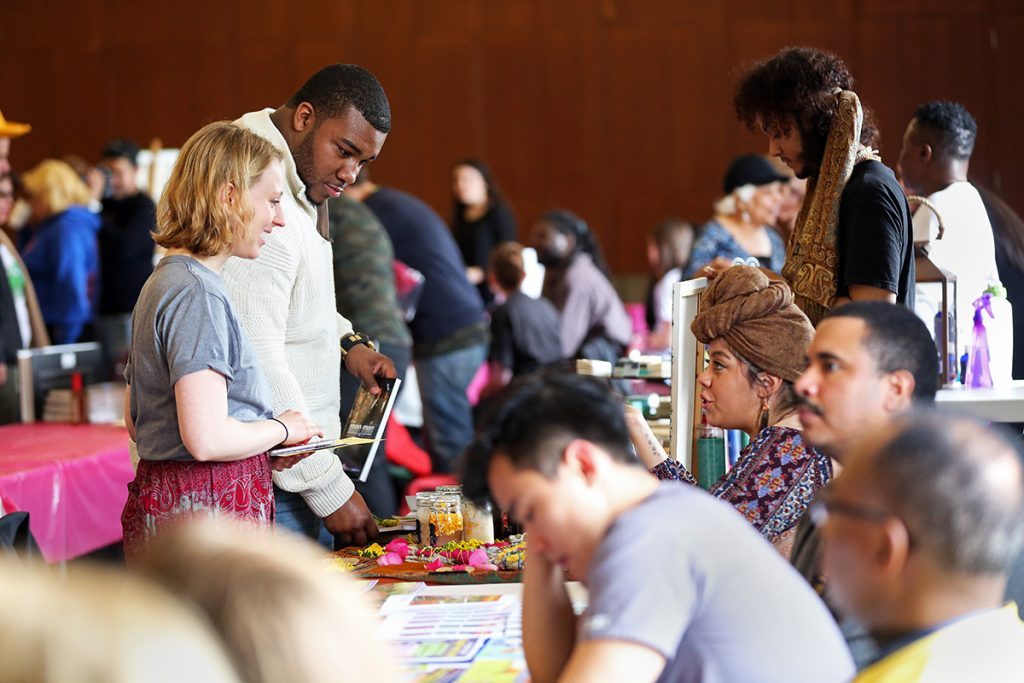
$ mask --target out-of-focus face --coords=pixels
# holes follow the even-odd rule
[[[783,198],[778,218],[779,221],[789,224],[793,224],[802,206],[806,192],[806,179],[793,178],[781,185],[782,196]]]
[[[575,240],[570,236],[557,230],[551,222],[543,219],[535,223],[532,234],[533,245],[537,253],[538,261],[545,266],[561,264],[568,259],[575,245]]]
[[[750,220],[752,224],[773,226],[777,222],[783,199],[781,189],[781,184],[777,181],[756,188],[754,194],[746,205],[746,209],[750,215]]]
[[[888,597],[892,588],[872,561],[876,556],[886,522],[895,521],[875,494],[877,486],[873,484],[871,463],[872,454],[859,448],[854,460],[820,497],[812,516],[820,526],[823,545],[823,573],[828,577],[827,590],[829,596],[842,613],[853,617],[870,628],[881,626],[891,603]]]
[[[0,137],[0,174],[10,173],[11,167],[9,162],[10,144],[10,138],[4,137]]]
[[[554,564],[569,570],[576,578],[585,579],[592,556],[604,532],[599,521],[607,511],[607,506],[599,492],[575,466],[561,463],[553,478],[548,478],[535,470],[517,468],[506,455],[495,454],[487,477],[494,501],[522,525],[529,539],[531,554],[536,553]]]
[[[253,214],[245,233],[234,240],[231,247],[231,255],[249,259],[257,258],[266,238],[272,231],[274,227],[279,227],[285,224],[280,200],[285,188],[285,172],[283,162],[274,160],[250,188],[249,201]]]
[[[28,192],[27,201],[31,210],[29,221],[35,223],[44,220],[52,215],[50,208],[42,195],[34,193]]]
[[[891,414],[887,404],[889,382],[888,375],[881,373],[876,362],[865,345],[868,330],[865,322],[858,318],[840,316],[823,320],[818,326],[808,351],[808,367],[794,385],[803,402],[799,414],[805,437],[813,446],[823,449],[845,465],[845,456],[857,438],[887,423]]]
[[[712,425],[728,429],[745,429],[757,424],[761,401],[747,377],[747,367],[734,353],[725,341],[719,338],[712,340],[708,347],[710,361],[708,366],[698,377],[702,407],[707,414],[708,422]]]
[[[791,118],[783,131],[783,126],[767,127],[758,117],[757,125],[765,132],[769,140],[769,156],[777,158],[788,166],[798,178],[807,178],[813,170],[804,155],[802,137],[795,120]]]
[[[297,134],[293,142],[292,152],[298,174],[306,187],[306,194],[310,201],[318,206],[329,198],[338,197],[347,185],[353,183],[362,167],[377,157],[388,135],[376,130],[355,107],[349,107],[338,117],[326,119],[311,118],[306,130]],[[309,105],[303,102],[300,107]]]
[[[906,128],[896,168],[896,173],[907,192],[912,195],[923,194],[922,179],[925,169],[921,156],[922,141],[917,126],[916,119],[912,119]]]
[[[7,225],[14,203],[13,184],[10,177],[0,177],[0,226]]]
[[[126,158],[122,157],[103,159],[102,164],[110,171],[110,185],[113,198],[122,199],[133,196],[138,191],[136,166]]]
[[[488,188],[485,180],[481,172],[472,166],[460,165],[453,168],[452,179],[452,189],[456,200],[467,206],[476,207],[485,205],[488,201]]]

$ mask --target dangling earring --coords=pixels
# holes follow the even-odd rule
[[[759,415],[759,431],[766,429],[770,423],[770,411],[767,398],[762,399],[761,408]]]
[[[745,223],[750,223],[751,217],[749,212],[744,206],[740,211],[741,220]]]

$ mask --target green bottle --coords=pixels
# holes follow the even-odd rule
[[[706,414],[702,413],[701,423],[698,428],[697,449],[697,469],[696,478],[701,489],[709,490],[725,473],[725,442],[723,430],[708,424]]]

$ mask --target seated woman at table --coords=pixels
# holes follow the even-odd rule
[[[138,447],[140,462],[122,516],[126,557],[131,559],[169,519],[197,513],[213,516],[226,514],[262,525],[271,525],[275,514],[270,470],[292,466],[300,456],[270,459],[266,451],[280,444],[291,445],[322,434],[322,430],[303,415],[291,409],[273,418],[270,389],[257,364],[256,356],[235,315],[219,272],[229,257],[256,258],[269,233],[284,224],[279,200],[285,187],[283,160],[269,141],[225,121],[207,125],[191,137],[182,148],[158,207],[158,229],[154,240],[168,251],[144,286],[133,314],[132,340],[126,373],[125,422]]]
[[[274,534],[221,521],[182,525],[157,538],[135,566],[170,592],[195,605],[219,633],[243,680],[249,683],[276,683],[281,680],[308,683],[332,683],[343,680],[397,683],[400,679],[391,651],[376,634],[378,619],[362,588],[340,571],[330,571],[320,547],[296,535]]]
[[[743,155],[733,160],[723,179],[724,196],[715,203],[715,217],[702,227],[684,273],[686,279],[703,276],[709,266],[715,272],[727,267],[736,259],[780,272],[786,257],[785,243],[774,227],[782,206],[781,183],[786,181],[787,177],[777,172],[766,158],[758,155]]]
[[[797,413],[797,397],[793,385],[803,369],[813,330],[806,316],[795,306],[789,286],[780,278],[750,266],[732,266],[713,281],[702,298],[699,311],[690,328],[699,341],[708,345],[710,364],[698,377],[703,408],[710,424],[728,429],[741,429],[752,437],[749,445],[742,450],[733,468],[711,487],[710,493],[734,505],[780,552],[787,556],[795,527],[816,494],[832,477],[832,460],[804,442]],[[627,422],[638,457],[659,478],[697,484],[682,464],[668,458],[638,410],[627,410]]]
[[[669,219],[657,225],[647,239],[647,256],[652,276],[651,286],[646,300],[646,322],[650,331],[646,343],[648,351],[663,351],[669,348],[671,341],[672,307],[672,290],[675,283],[680,282],[688,263],[695,238],[695,231],[692,225],[679,219]]]

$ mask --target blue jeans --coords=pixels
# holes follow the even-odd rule
[[[485,359],[488,347],[485,342],[444,354],[427,358],[418,358],[414,360],[423,406],[424,420],[429,440],[430,450],[435,472],[444,473],[451,472],[457,460],[472,440],[474,433],[472,408],[466,395],[466,390]]]
[[[274,485],[275,511],[275,525],[291,532],[305,536],[332,550],[334,544],[333,537],[327,530],[322,521],[309,507],[300,494],[289,492]]]

